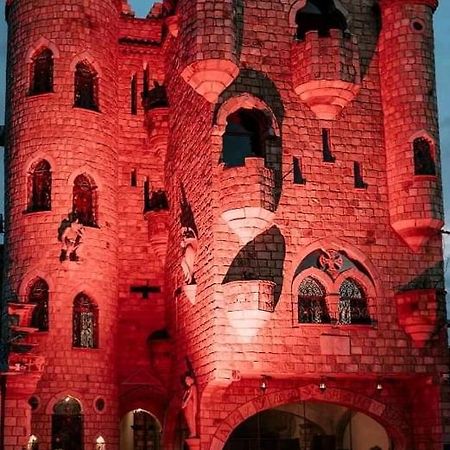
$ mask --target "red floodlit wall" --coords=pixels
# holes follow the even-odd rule
[[[306,2],[211,2],[183,0],[156,7],[146,20],[119,13],[127,6],[108,0],[96,2],[15,0],[8,6],[9,55],[7,147],[7,212],[5,298],[16,305],[26,301],[29,284],[39,276],[49,284],[49,332],[34,332],[28,339],[32,353],[44,359],[43,370],[15,376],[7,395],[7,450],[26,444],[30,433],[36,434],[43,449],[50,448],[53,404],[71,395],[83,406],[85,448],[91,448],[100,434],[110,449],[119,449],[119,423],[126,413],[140,408],[148,411],[161,422],[164,448],[178,450],[183,440],[181,425],[183,386],[179,379],[189,370],[198,389],[197,432],[188,442],[191,449],[221,450],[235,427],[258,411],[305,400],[331,402],[361,411],[381,423],[398,449],[436,450],[449,441],[444,381],[448,370],[441,239],[442,204],[436,118],[431,34],[433,2],[381,1],[382,27],[380,32],[370,3],[339,1],[349,26],[345,38],[332,29],[330,37],[313,36],[318,55],[298,53],[309,42],[293,42],[292,16]],[[97,227],[85,226],[75,260],[62,257],[58,231],[72,209],[72,182],[82,173],[94,184]],[[242,109],[259,113],[265,131],[259,149],[240,166],[227,167],[221,156],[228,115]],[[72,348],[72,307],[75,296],[82,291],[98,306],[99,348]],[[27,175],[34,163],[43,158],[50,163],[52,176],[51,211],[27,212]],[[98,75],[99,112],[74,107],[74,71],[78,61],[86,61]],[[30,96],[30,66],[35,51],[47,46],[54,56],[53,92]],[[323,289],[329,317],[321,323],[305,320],[298,289],[312,277]],[[414,175],[414,138],[428,138],[437,174]],[[342,288],[349,279],[364,296],[358,317],[345,315]],[[292,81],[314,83],[314,98],[320,98],[320,111],[334,111],[324,116],[298,95]],[[299,79],[291,59],[330,65]],[[343,79],[350,94],[335,108],[336,90],[329,91],[336,79]],[[31,411],[27,400],[36,396],[39,405]],[[318,382],[326,377],[327,390],[318,389]],[[260,390],[263,375],[269,381],[266,391]],[[168,205],[152,201],[162,193]],[[381,379],[385,389],[377,393],[375,383]],[[404,77],[402,67],[408,63],[412,69]]]

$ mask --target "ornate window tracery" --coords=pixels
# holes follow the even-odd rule
[[[28,176],[28,206],[27,211],[30,212],[47,211],[51,210],[51,191],[52,183],[51,166],[46,160],[42,160],[33,165]]]
[[[74,181],[73,192],[73,212],[80,223],[85,226],[93,227],[97,226],[96,220],[97,198],[96,187],[86,174],[81,174],[76,177]]]
[[[75,298],[73,306],[73,347],[86,348],[98,348],[98,308],[88,296],[82,293]]]
[[[31,72],[31,76],[30,95],[36,95],[46,93],[53,92],[53,71],[54,69],[53,54],[51,50],[47,48],[44,48],[37,52],[32,59]]]
[[[354,279],[347,278],[342,283],[339,290],[339,324],[370,324],[371,321],[368,309],[367,298],[364,290]]]
[[[329,315],[325,297],[325,290],[321,284],[312,277],[306,277],[300,285],[298,296],[298,322],[303,323],[317,324],[324,323],[330,323],[330,317]]]
[[[99,111],[98,92],[98,75],[95,71],[85,60],[77,64],[75,70],[75,83],[74,106],[95,111]]]
[[[27,302],[36,305],[33,311],[31,322],[31,327],[36,328],[40,331],[48,331],[49,327],[48,312],[49,287],[46,281],[41,278],[37,278],[30,286],[28,291]]]
[[[429,141],[423,137],[419,137],[413,141],[414,161],[414,165],[415,175],[436,175],[435,163],[432,154],[431,145]]]

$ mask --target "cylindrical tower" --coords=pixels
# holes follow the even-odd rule
[[[443,226],[442,196],[439,169],[438,133],[434,67],[432,15],[438,0],[381,0],[382,26],[379,45],[380,55],[380,66],[385,127],[387,163],[387,176],[389,192],[391,225],[412,250],[418,251],[425,242]]]
[[[242,24],[242,20],[239,16],[239,7],[235,7],[233,0],[221,0],[210,2],[203,0],[189,1],[185,0],[178,3],[178,12],[180,16],[182,55],[182,77],[198,93],[212,103],[216,102],[220,94],[234,81],[239,71],[237,54],[241,45],[239,28]]]
[[[117,89],[118,27],[121,2],[116,0],[14,0],[6,6],[9,31],[8,58],[6,180],[6,260],[4,293],[8,301],[37,304],[31,325],[38,331],[33,333],[30,351],[45,358],[45,369],[34,393],[31,427],[13,427],[6,433],[7,449],[22,448],[32,433],[44,448],[67,447],[66,441],[90,449],[103,440],[110,449],[118,445],[115,331],[117,312],[117,152]],[[14,410],[14,415],[25,416],[24,411]],[[24,375],[33,367],[23,368]]]

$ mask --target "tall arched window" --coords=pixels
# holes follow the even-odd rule
[[[74,106],[86,109],[97,111],[99,110],[98,95],[98,75],[91,65],[85,61],[77,63],[75,70],[75,83]]]
[[[431,146],[430,142],[426,139],[422,137],[418,137],[413,141],[414,163],[415,175],[436,175],[435,165],[432,153]]]
[[[242,108],[228,116],[226,129],[223,138],[223,147],[222,160],[228,166],[241,166],[245,164],[245,157],[249,157],[253,156],[260,157],[265,157],[265,141],[269,133],[270,127],[268,120],[263,112],[256,109],[246,109]]]
[[[52,419],[52,450],[57,450],[61,449],[66,450],[84,450],[83,425],[83,416],[81,406],[79,402],[74,398],[69,396],[54,405]]]
[[[326,299],[325,297],[326,293],[324,287],[315,279],[311,277],[307,277],[300,284],[298,296],[298,319],[299,323],[307,323],[311,324],[330,323],[330,317],[326,303]]]
[[[86,226],[95,227],[97,226],[96,221],[97,196],[96,187],[92,180],[86,174],[81,174],[76,177],[74,181],[73,192],[73,212],[80,223]]]
[[[352,279],[348,278],[343,281],[339,290],[339,323],[344,324],[370,324],[371,321],[368,309],[367,297],[365,292],[361,285]]]
[[[328,36],[331,29],[338,29],[344,31],[347,29],[347,23],[344,16],[335,6],[333,0],[308,0],[303,8],[298,11],[296,15],[296,22],[297,26],[296,39],[300,40],[304,39],[305,35],[308,31],[318,31],[319,36]]]
[[[32,57],[31,74],[30,95],[34,95],[53,92],[53,68],[54,70],[53,54],[51,50],[47,48],[43,48]]]
[[[31,322],[31,327],[39,329],[39,331],[48,331],[49,328],[48,323],[48,312],[49,290],[47,282],[41,278],[38,278],[33,281],[28,290],[27,302],[36,305],[33,311]]]
[[[73,347],[86,348],[98,348],[98,307],[86,294],[80,293],[75,298],[73,305]]]
[[[33,165],[28,175],[28,206],[27,210],[30,212],[47,211],[51,210],[51,197],[52,177],[50,164],[46,160],[42,160]]]

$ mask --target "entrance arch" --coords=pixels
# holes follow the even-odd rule
[[[224,450],[331,450],[342,449],[365,450],[369,449],[390,450],[391,444],[390,439],[385,429],[376,421],[363,413],[355,412],[343,406],[321,402],[304,402],[284,405],[279,407],[262,411],[248,418],[233,431],[224,446]]]
[[[120,423],[120,450],[160,450],[161,435],[162,429],[160,422],[148,411],[141,409],[135,409],[125,414]]]
[[[325,391],[321,391],[315,383],[306,386],[267,393],[257,397],[233,410],[216,430],[209,447],[212,450],[223,450],[228,440],[236,428],[247,419],[262,411],[271,409],[294,403],[309,402],[317,402],[333,404],[350,409],[355,412],[361,413],[374,420],[383,427],[390,438],[396,450],[407,450],[409,442],[408,432],[410,428],[401,411],[389,405],[384,404],[377,400],[355,392],[346,390],[328,387]]]

